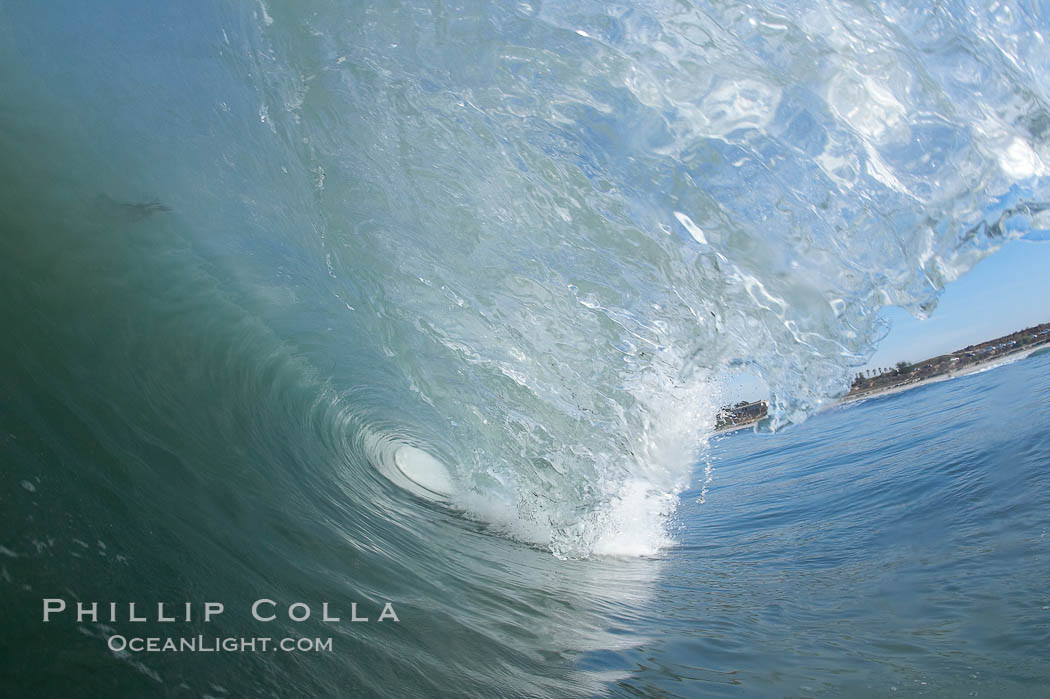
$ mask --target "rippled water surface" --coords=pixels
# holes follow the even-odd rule
[[[1050,357],[1043,355],[987,372],[831,410],[794,429],[771,436],[744,432],[719,438],[710,452],[713,476],[702,505],[692,491],[682,505],[682,544],[667,554],[649,617],[668,632],[624,657],[636,665],[621,689],[677,695],[810,696],[1039,696],[1050,683],[1050,594],[1045,582],[1050,574]]]

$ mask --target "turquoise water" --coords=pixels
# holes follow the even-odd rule
[[[5,695],[426,695],[775,694],[981,691],[1022,694],[1043,683],[1042,536],[1046,358],[828,413],[884,332],[878,310],[892,304],[925,316],[945,286],[1010,239],[1044,240],[1050,199],[1046,13],[1040,6],[846,4],[358,3],[0,3],[0,626],[0,688]],[[711,438],[721,376],[743,369],[770,385],[777,435]],[[110,643],[130,635],[332,639],[331,651],[133,653]],[[75,618],[75,602],[192,605],[192,618],[173,622]],[[412,482],[409,456],[423,452],[433,476]],[[62,599],[70,609],[43,623],[44,599]],[[251,603],[274,600],[277,619],[254,619]],[[289,619],[290,604],[309,605],[310,620]],[[202,619],[208,601],[226,605],[218,618]],[[389,602],[400,620],[377,620]],[[341,622],[322,621],[324,602]]]

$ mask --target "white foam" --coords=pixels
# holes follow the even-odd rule
[[[676,508],[678,498],[675,492],[659,491],[643,480],[631,480],[623,484],[619,497],[611,503],[602,533],[593,545],[593,553],[598,555],[635,557],[656,555],[661,549],[672,546],[674,542],[667,532],[667,520]]]

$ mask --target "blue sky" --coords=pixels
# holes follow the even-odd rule
[[[1050,243],[1014,240],[983,260],[959,279],[946,286],[936,308],[927,320],[918,320],[897,307],[886,308],[880,313],[891,323],[891,330],[879,345],[871,360],[857,371],[868,368],[891,367],[900,361],[915,362],[1009,333],[1015,330],[1050,321]],[[768,397],[768,389],[763,382],[748,376],[734,374],[724,377],[722,401],[727,403]]]
[[[891,323],[892,329],[865,368],[889,367],[900,361],[914,362],[961,348],[967,345],[997,337],[1021,328],[1050,321],[1050,243],[1018,240],[1009,243],[979,263],[968,273],[946,287],[936,308],[928,319],[920,321],[898,308],[886,308],[882,313]]]

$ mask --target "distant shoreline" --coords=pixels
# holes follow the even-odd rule
[[[839,405],[898,393],[929,384],[960,377],[999,367],[1027,357],[1037,352],[1050,349],[1050,322],[1020,331],[948,354],[935,357],[913,365],[901,361],[896,370],[887,369],[866,378],[862,373],[857,375],[849,392],[834,404]],[[732,432],[761,423],[768,415],[768,405],[764,400],[723,407],[716,417],[715,434]]]
[[[960,369],[929,377],[904,382],[888,387],[882,387],[864,391],[850,393],[840,399],[837,404],[841,404],[899,393],[925,385],[944,381],[992,369],[1015,362],[1043,349],[1050,348],[1050,344],[1044,344],[1028,347],[999,355],[988,361],[980,361],[964,365]]]

